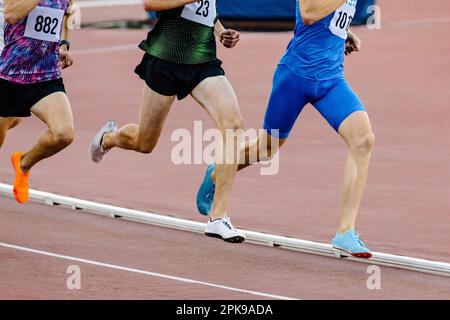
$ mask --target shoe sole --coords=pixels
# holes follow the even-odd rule
[[[97,152],[98,148],[97,135],[91,141],[89,145],[89,156],[91,160],[95,163],[98,163],[102,161],[101,155],[98,155]],[[96,158],[99,156],[100,156],[100,159]],[[97,134],[99,134],[98,132]]]
[[[220,235],[219,234],[211,233],[205,233],[206,236],[223,240],[224,241],[230,243],[243,243],[245,240],[245,238],[241,236],[237,236],[225,239]]]
[[[367,252],[363,252],[355,253],[350,252],[340,247],[334,246],[333,245],[333,249],[335,249],[335,255],[339,258],[347,258],[349,255],[354,257],[364,259],[368,259],[372,257],[372,254]]]
[[[113,131],[103,131],[106,124],[103,126],[91,141],[89,145],[89,155],[91,159],[94,163],[100,163],[103,159],[105,155],[106,154],[97,154],[98,146],[104,135],[107,133],[113,132],[117,130],[117,126],[115,122],[114,123],[114,127],[115,127]],[[99,138],[100,141],[97,141],[100,134],[101,133],[102,133],[100,139]],[[97,156],[99,156],[99,159],[96,159]]]

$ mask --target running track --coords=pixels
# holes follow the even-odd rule
[[[368,187],[359,219],[359,231],[374,250],[450,262],[449,236],[450,176],[447,165],[450,154],[450,142],[448,137],[450,92],[448,82],[450,43],[444,41],[450,29],[449,2],[433,0],[426,3],[417,1],[379,2],[382,8],[383,30],[356,29],[364,41],[362,53],[347,59],[347,76],[369,109],[377,139]],[[197,235],[127,222],[111,220],[33,204],[21,207],[2,197],[0,242],[63,255],[262,293],[297,298],[409,298],[420,299],[450,297],[450,282],[447,278],[382,267],[382,290],[370,291],[366,288],[366,265],[251,245],[231,245]],[[191,99],[175,104],[159,145],[150,157],[115,150],[101,166],[91,165],[86,155],[88,141],[105,119],[114,118],[121,124],[136,120],[141,83],[131,72],[142,54],[133,46],[146,36],[144,31],[84,30],[74,34],[74,51],[76,66],[64,75],[76,118],[77,140],[68,150],[35,169],[31,180],[33,188],[70,196],[202,221],[195,211],[195,193],[205,166],[174,166],[170,160],[171,147],[170,134],[177,128],[193,129],[193,120],[203,120],[205,129],[212,124]],[[280,173],[274,176],[260,176],[257,166],[239,174],[230,213],[236,225],[243,228],[328,243],[335,230],[345,148],[312,108],[307,108],[282,154]],[[92,265],[0,246],[1,268],[0,298],[177,298],[182,299],[263,298],[251,294]],[[247,127],[258,128],[261,123],[275,65],[290,37],[290,33],[262,34],[245,33],[239,47],[234,50],[220,50],[227,73],[237,92]],[[12,177],[8,156],[13,150],[28,148],[44,127],[33,118],[11,133],[0,155],[0,180],[9,183]],[[81,291],[68,291],[65,286],[67,265],[80,264],[83,276]]]

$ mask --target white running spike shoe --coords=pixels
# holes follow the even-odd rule
[[[231,243],[240,243],[244,242],[246,238],[245,234],[235,229],[232,224],[230,219],[227,215],[226,217],[214,220],[214,221],[209,220],[206,226],[205,233],[206,236],[218,238]]]
[[[110,133],[116,131],[117,131],[117,125],[115,121],[109,120],[111,121],[107,121],[105,125],[103,126],[92,140],[89,146],[89,153],[90,157],[93,162],[97,163],[101,162],[106,154],[109,150],[104,150],[102,146],[103,137],[106,133]]]

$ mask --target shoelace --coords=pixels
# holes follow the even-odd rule
[[[234,229],[230,224],[228,220],[222,220],[222,222],[225,226],[229,228],[229,230],[233,230]]]
[[[359,238],[359,234],[355,232],[353,236],[353,237],[361,246],[366,247],[365,243]]]

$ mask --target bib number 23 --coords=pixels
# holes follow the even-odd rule
[[[191,21],[205,25],[210,27],[214,26],[216,15],[216,0],[199,0],[199,1],[186,5],[185,6],[181,15],[181,17]]]
[[[206,0],[200,0],[196,3],[200,5],[199,6],[196,12],[196,14],[200,16],[207,17],[209,14],[210,1]]]
[[[36,7],[29,15],[27,21],[25,32],[24,36],[31,38],[44,41],[55,42],[59,42],[64,14],[64,10],[55,9],[44,7]]]
[[[329,30],[335,35],[345,40],[347,39],[348,31],[356,11],[355,7],[351,6],[345,3],[344,5],[337,9],[333,18],[330,23]]]

